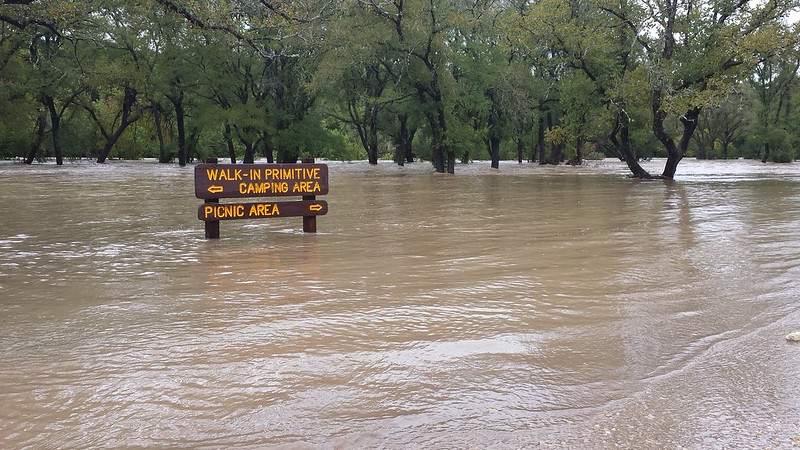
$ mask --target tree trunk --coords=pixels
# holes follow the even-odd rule
[[[407,138],[404,143],[405,148],[404,152],[407,163],[414,163],[413,144],[414,137],[417,131],[416,126],[408,130]]]
[[[653,123],[653,131],[655,136],[667,150],[667,161],[661,177],[667,179],[673,179],[679,163],[685,154],[687,148],[693,134],[697,127],[697,123],[701,108],[697,107],[690,108],[680,119],[683,125],[683,130],[681,138],[677,145],[665,130],[664,125],[666,114],[662,107],[662,92],[654,89],[652,99]]]
[[[53,97],[45,94],[43,101],[49,112],[51,124],[51,128],[53,147],[56,159],[56,165],[63,165],[63,154],[60,141],[60,116],[56,109]]]
[[[168,98],[173,104],[175,108],[177,131],[178,129],[178,154],[179,166],[184,167],[187,162],[187,147],[185,127],[185,110],[183,104],[183,93],[172,96],[168,96]]]
[[[97,163],[104,163],[108,157],[111,150],[131,122],[123,125],[121,124],[112,134],[108,136],[106,140],[99,156],[98,155]]]
[[[547,164],[545,153],[545,120],[544,116],[540,114],[538,121],[538,128],[537,145],[539,165]]]
[[[129,87],[125,87],[124,92],[123,105],[120,124],[114,132],[110,134],[103,132],[106,140],[97,159],[97,163],[104,163],[108,157],[111,150],[128,126],[135,122],[143,115],[143,109],[138,109],[131,114],[133,108],[137,97],[137,92],[133,89]],[[93,117],[98,123],[97,118]]]
[[[491,168],[499,169],[500,147],[500,141],[499,137],[495,136],[490,136],[489,141],[489,145],[491,157]]]
[[[576,139],[576,154],[574,158],[567,162],[568,165],[582,165],[583,153],[584,144],[584,140],[583,136],[578,136]]]
[[[34,160],[40,149],[41,145],[44,140],[46,131],[46,120],[44,116],[39,116],[37,120],[36,136],[32,143],[28,154],[25,160],[25,163],[30,165]]]
[[[436,172],[441,173],[449,172],[450,164],[449,160],[452,156],[453,161],[452,165],[454,169],[454,152],[447,150],[445,141],[446,127],[445,112],[443,106],[439,102],[435,116],[432,113],[429,118],[431,130],[433,162]]]
[[[524,151],[524,141],[521,137],[516,139],[517,151],[517,155],[518,163],[521,164],[523,163]]]
[[[549,164],[554,165],[559,165],[561,161],[562,157],[563,150],[564,144],[558,143],[559,144],[553,143],[551,146],[551,153],[550,157]]]
[[[629,128],[627,116],[624,116],[624,113],[620,113],[617,118],[615,123],[614,128],[608,137],[617,150],[622,156],[622,160],[625,161],[634,178],[649,179],[653,177],[646,170],[641,167],[631,145],[629,134]],[[617,133],[621,134],[618,140]]]
[[[245,147],[245,151],[242,163],[249,164],[254,163],[254,158],[255,150],[254,146],[252,142],[248,140],[240,139],[240,140]]]
[[[395,155],[394,160],[396,164],[403,166],[406,160],[405,151],[406,151],[405,146],[407,140],[408,130],[407,125],[408,119],[408,115],[404,114],[398,114],[397,119],[398,117],[399,126],[397,135],[395,135]]]
[[[269,144],[269,139],[266,132],[265,131],[263,138],[263,145],[262,149],[263,155],[267,160],[268,163],[273,163],[273,154],[271,146]]]
[[[369,164],[374,165],[378,165],[378,126],[377,122],[378,116],[378,107],[374,105],[368,104],[365,112],[366,130],[365,129],[366,136],[366,140]]]
[[[226,121],[224,128],[224,136],[227,146],[231,163],[234,164],[236,163],[236,153],[233,141],[231,128],[230,123]]]
[[[188,162],[194,160],[201,130],[194,126],[192,130],[189,134],[186,141],[187,157]]]
[[[160,105],[156,103],[157,104],[153,104],[153,108],[152,113],[156,130],[159,147],[159,163],[169,163],[172,159],[171,155],[167,154],[165,146],[162,126],[161,115],[161,109]]]
[[[551,143],[550,148],[550,157],[545,162],[552,165],[560,165],[561,156],[563,145],[562,143]],[[549,110],[546,116],[547,122],[547,129],[552,130],[554,126],[554,122],[553,119],[552,114]]]

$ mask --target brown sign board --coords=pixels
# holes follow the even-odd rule
[[[315,200],[303,200],[299,201],[289,201],[246,203],[231,203],[227,204],[211,203],[205,203],[198,208],[198,218],[203,221],[211,221],[266,218],[312,216],[325,215],[328,210],[327,202]]]
[[[207,199],[257,197],[324,195],[328,193],[328,166],[323,164],[215,164],[202,163],[195,166],[195,193],[198,198]]]

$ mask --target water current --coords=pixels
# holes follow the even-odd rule
[[[800,327],[800,165],[765,165],[754,161],[682,162],[675,182],[632,180],[621,162],[608,160],[575,168],[503,163],[498,171],[481,162],[457,166],[455,175],[434,174],[429,162],[406,165],[330,162],[329,214],[318,219],[318,234],[303,234],[300,218],[222,222],[220,240],[205,240],[193,187],[193,169],[149,162],[69,163],[63,167],[0,162],[0,446],[4,448],[96,448],[100,447],[332,449],[691,448],[800,448],[800,346],[783,338]],[[645,163],[656,173],[664,161]]]

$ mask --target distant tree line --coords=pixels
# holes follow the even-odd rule
[[[550,164],[580,164],[584,158],[617,157],[626,162],[634,176],[672,178],[682,157],[715,158],[745,157],[786,163],[798,157],[800,28],[788,20],[798,0],[534,0],[248,0],[219,2],[204,0],[6,0],[0,8],[0,157],[26,160],[85,158],[95,159],[156,157],[160,162],[187,162],[212,155],[243,163],[262,157],[272,162],[294,162],[303,157],[370,161],[390,158],[400,164],[418,159],[431,161],[436,171],[453,173],[456,162],[487,158],[495,168],[503,158]],[[650,175],[638,162],[651,157],[666,157],[663,173]]]

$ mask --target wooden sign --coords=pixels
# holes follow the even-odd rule
[[[252,203],[232,203],[228,204],[208,203],[201,205],[198,210],[198,218],[203,221],[269,218],[286,217],[314,216],[325,215],[328,209],[327,202],[314,200],[302,200],[300,201],[266,202]]]
[[[210,239],[220,238],[219,224],[221,220],[253,219],[287,217],[303,217],[303,232],[316,233],[316,216],[327,214],[328,208],[327,202],[316,200],[316,195],[324,195],[328,193],[328,167],[324,164],[316,164],[311,160],[304,160],[302,164],[218,164],[215,157],[195,166],[195,196],[206,201],[198,209],[198,218],[205,223],[206,237]],[[302,196],[302,200],[248,203],[235,203],[221,204],[218,199],[227,198],[268,197],[283,197],[285,196]]]
[[[328,169],[326,164],[198,164],[195,168],[195,196],[202,199],[257,197],[316,195],[324,195],[328,193]]]

